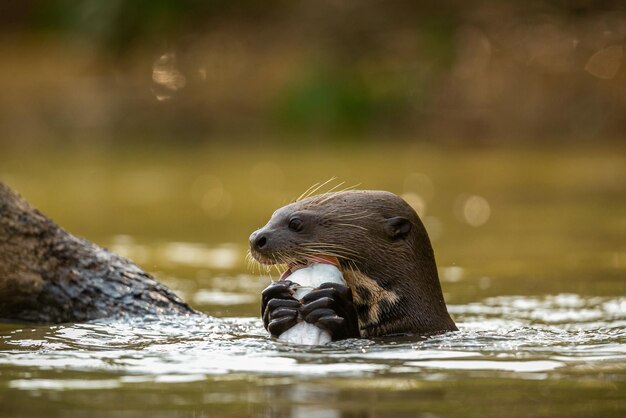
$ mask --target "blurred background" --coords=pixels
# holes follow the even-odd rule
[[[256,315],[256,292],[268,283],[249,273],[243,262],[248,234],[265,223],[275,208],[288,203],[313,184],[335,178],[328,186],[386,189],[402,195],[422,216],[433,241],[450,301],[465,301],[489,294],[577,291],[600,293],[614,290],[625,264],[625,199],[626,68],[625,62],[626,8],[621,1],[349,1],[226,1],[166,0],[106,1],[26,0],[0,4],[0,177],[69,230],[128,255],[210,313]],[[251,290],[238,306],[236,276]],[[221,288],[222,293],[193,297],[199,289]]]
[[[18,324],[0,326],[0,404],[10,416],[109,417],[223,416],[334,417],[412,416],[429,417],[515,417],[624,417],[626,322],[626,8],[625,1],[561,0],[459,1],[293,0],[24,0],[0,2],[0,178],[66,229],[134,260],[210,318],[173,318],[142,327],[124,323],[23,327]],[[320,191],[353,187],[394,191],[412,205],[423,220],[433,243],[446,302],[462,332],[422,342],[358,342],[352,351],[341,346],[308,350],[278,345],[267,337],[259,322],[260,291],[279,275],[250,269],[244,261],[249,233],[265,224],[275,209],[292,201],[312,185],[331,179]],[[361,357],[369,345],[380,350],[381,357]],[[265,374],[278,364],[294,375]],[[378,374],[357,372],[372,362]],[[469,349],[478,361],[462,362]]]
[[[398,141],[475,144],[562,143],[623,140],[626,129],[626,72],[623,67],[626,8],[621,1],[426,1],[281,1],[118,0],[110,1],[27,0],[0,5],[1,62],[0,67],[0,143],[4,146],[30,146],[50,143],[105,147],[127,143],[176,145],[207,143],[292,144],[380,141]]]

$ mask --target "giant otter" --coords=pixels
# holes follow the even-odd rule
[[[263,292],[262,313],[264,324],[272,335],[277,336],[295,324],[299,317],[328,330],[334,340],[353,337],[375,337],[412,334],[421,335],[439,333],[457,329],[447,310],[442,293],[432,248],[425,228],[414,210],[400,197],[390,192],[353,190],[316,195],[290,204],[275,211],[267,225],[250,235],[251,254],[261,264],[285,264],[287,269],[279,281],[271,285]],[[342,271],[348,285],[326,284],[311,292],[300,301],[293,298],[288,277],[291,272],[309,263],[322,261],[336,264]]]

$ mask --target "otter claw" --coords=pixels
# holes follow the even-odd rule
[[[277,337],[279,336],[287,330],[294,326],[297,322],[297,313],[295,317],[285,317],[274,319],[270,321],[266,328],[272,336]]]
[[[335,315],[321,317],[315,324],[317,326],[328,331],[333,336],[333,340],[336,340],[348,338],[355,338],[359,336],[349,335],[344,332],[345,328],[345,319]]]
[[[293,282],[287,281],[281,281],[268,286],[262,293],[262,316],[265,328],[269,331],[272,336],[277,337],[297,323],[299,317],[329,332],[333,340],[360,337],[357,312],[353,303],[351,291],[349,287],[334,283],[324,283],[318,288],[310,292],[302,298],[302,302],[293,298],[293,292],[289,289]]]
[[[286,330],[290,328],[297,323],[298,313],[301,303],[293,297],[293,291],[288,288],[292,283],[289,281],[280,281],[269,285],[262,293],[262,307],[261,311],[264,327],[269,331],[272,336],[277,337]]]
[[[360,337],[357,312],[353,303],[351,291],[349,287],[334,283],[325,283],[317,289],[312,291],[303,297],[303,304],[300,309],[300,313],[306,322],[312,323],[330,333],[332,340],[337,340],[349,338],[356,338]]]

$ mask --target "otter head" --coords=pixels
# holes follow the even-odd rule
[[[416,213],[402,198],[390,192],[353,190],[316,195],[288,205],[276,210],[268,223],[250,236],[251,255],[262,264],[283,264],[287,267],[280,280],[286,279],[294,270],[315,262],[332,263],[341,269],[345,279],[353,293],[362,335],[371,336],[406,333],[430,333],[456,329],[447,312],[440,287],[433,251],[426,230]]]

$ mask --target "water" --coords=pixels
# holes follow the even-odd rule
[[[29,328],[14,326],[4,328],[0,365],[5,383],[13,394],[2,403],[10,411],[34,408],[31,412],[54,410],[71,400],[71,404],[57,411],[62,415],[79,415],[79,411],[96,406],[101,413],[122,412],[137,416],[141,411],[127,411],[117,403],[109,404],[115,393],[126,399],[146,393],[159,394],[149,405],[152,414],[160,415],[171,409],[206,411],[205,416],[246,415],[251,411],[236,412],[249,398],[256,405],[255,414],[262,416],[272,410],[280,415],[302,416],[298,410],[324,412],[324,416],[369,416],[371,394],[398,398],[389,408],[394,411],[420,411],[430,403],[421,398],[433,392],[452,405],[430,406],[431,410],[444,413],[462,410],[452,406],[464,384],[470,390],[486,386],[501,391],[506,387],[525,387],[535,390],[557,389],[560,382],[568,382],[561,390],[588,395],[593,391],[602,393],[601,416],[618,416],[623,409],[626,384],[626,298],[586,298],[572,293],[541,297],[496,297],[469,304],[450,306],[461,331],[433,337],[377,341],[365,340],[348,340],[321,347],[305,348],[268,339],[259,319],[246,317],[218,318],[201,316],[144,318],[126,322],[97,321],[92,323]],[[484,392],[483,401],[469,409],[467,415],[474,415],[512,400]],[[578,399],[566,405],[553,415],[576,416]],[[194,395],[176,396],[179,390],[191,391]],[[222,399],[220,394],[226,387],[230,395]],[[27,403],[28,398],[37,399],[37,403]]]
[[[157,154],[146,160],[122,156],[48,156],[30,160],[7,159],[1,163],[3,178],[63,225],[141,263],[207,316],[160,317],[49,326],[0,325],[0,416],[121,417],[155,416],[406,417],[594,416],[621,417],[626,414],[626,159],[611,152],[567,151],[452,152],[424,149],[409,152],[393,165],[394,150],[340,156],[351,170],[340,173],[345,181],[362,180],[364,187],[389,189],[404,194],[419,209],[433,238],[445,296],[460,331],[432,337],[383,340],[348,340],[321,347],[298,347],[269,339],[258,317],[260,291],[270,282],[267,275],[248,271],[243,262],[246,234],[265,222],[274,208],[300,194],[312,177],[329,178],[336,167],[314,151],[293,162],[277,151],[251,155],[227,154],[219,164],[212,151],[178,154]],[[294,184],[283,182],[270,195],[253,193],[261,186],[258,167],[232,162],[261,159],[274,178],[303,172]],[[219,209],[202,201],[207,196],[231,196]],[[48,178],[38,174],[52,167],[59,168]],[[66,187],[49,192],[58,183]],[[373,160],[382,164],[371,170]]]

